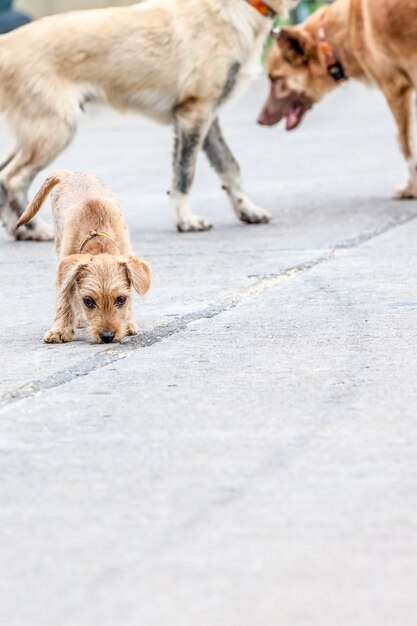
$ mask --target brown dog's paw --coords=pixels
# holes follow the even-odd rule
[[[411,187],[411,185],[407,185],[406,187],[399,187],[393,190],[393,194],[392,195],[394,199],[399,200],[409,200],[417,198],[417,189]]]
[[[53,328],[44,335],[43,339],[45,343],[54,344],[71,342],[74,336],[74,332],[70,329],[59,329]]]

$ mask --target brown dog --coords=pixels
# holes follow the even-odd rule
[[[126,336],[137,334],[137,326],[133,319],[131,296],[131,286],[140,294],[144,294],[150,289],[151,271],[147,263],[132,255],[122,209],[116,197],[99,181],[91,175],[79,174],[61,170],[54,173],[48,177],[34,199],[18,222],[18,226],[28,223],[36,214],[53,188],[57,187],[52,197],[52,205],[57,253],[60,259],[57,271],[57,299],[55,320],[52,329],[43,337],[46,343],[59,343],[72,341],[76,327],[86,328],[93,342],[108,343],[120,341]]]
[[[302,25],[292,28],[285,28],[275,33],[276,41],[269,59],[269,72],[271,84],[270,96],[259,118],[260,124],[273,125],[285,117],[288,130],[297,127],[308,109],[315,103],[349,77],[378,86],[384,93],[398,126],[400,147],[409,164],[410,178],[406,187],[395,191],[395,198],[408,198],[417,197],[417,135],[415,91],[417,86],[417,0],[338,0],[333,4],[316,12]]]

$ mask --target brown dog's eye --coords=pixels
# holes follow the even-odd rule
[[[121,307],[126,303],[127,298],[124,296],[119,296],[116,300],[116,306]]]
[[[89,297],[87,297],[83,299],[83,301],[86,307],[90,309],[94,309],[96,306],[96,305],[95,301],[91,298]]]

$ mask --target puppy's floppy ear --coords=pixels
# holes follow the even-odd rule
[[[152,272],[149,264],[137,257],[133,256],[130,256],[122,261],[126,268],[128,277],[135,290],[141,295],[146,294],[150,287]]]
[[[85,254],[77,254],[71,255],[62,258],[58,265],[57,272],[57,282],[59,289],[69,295],[78,276],[91,260],[91,255]]]
[[[309,56],[311,56],[314,50],[314,43],[308,32],[297,27],[282,28],[276,38],[277,39],[277,43],[281,50],[285,59],[290,63],[294,65],[300,65],[306,62]]]

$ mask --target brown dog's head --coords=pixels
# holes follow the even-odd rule
[[[318,39],[313,37],[304,26],[281,28],[275,39],[268,61],[269,76],[271,85],[270,94],[258,120],[259,124],[272,126],[286,118],[286,130],[292,130],[298,127],[307,111],[326,94],[335,88],[336,84],[329,74],[324,60],[320,52]]]
[[[129,332],[132,320],[131,287],[143,296],[149,289],[151,282],[151,270],[148,264],[135,256],[119,257],[107,254],[101,254],[94,256],[87,254],[79,254],[65,257],[59,262],[57,281],[61,293],[70,300],[78,325],[86,329],[92,341],[99,343],[108,343],[121,341]]]

